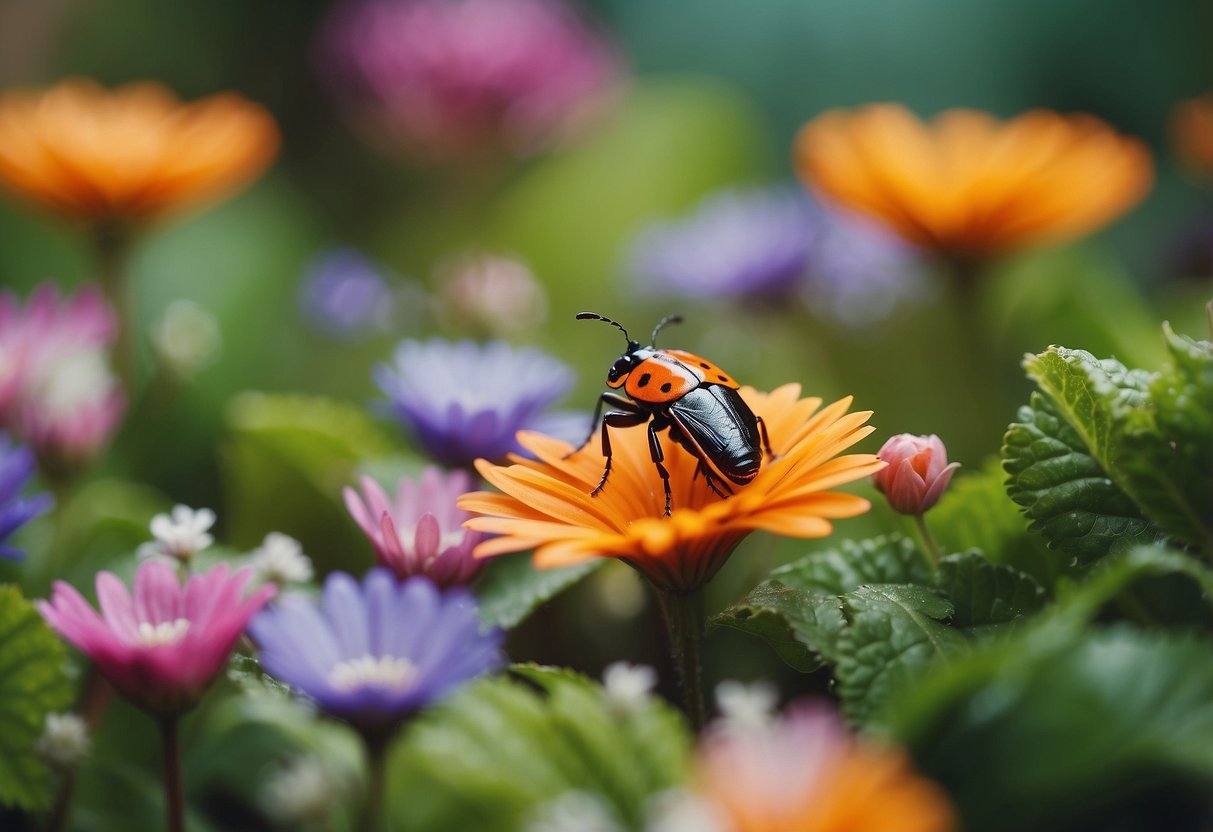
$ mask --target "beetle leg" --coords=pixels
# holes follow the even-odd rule
[[[702,472],[706,482],[710,488],[715,494],[725,500],[733,493],[731,488],[723,480],[719,480],[705,464],[700,460],[696,470],[696,475]],[[718,483],[724,487],[727,491],[721,491]]]
[[[610,474],[612,462],[612,455],[608,427],[630,427],[642,424],[649,419],[649,414],[637,408],[629,411],[608,411],[603,418],[601,435],[602,451],[605,461],[604,472],[599,482],[591,492],[591,496],[596,496],[604,487]],[[631,402],[627,402],[628,406],[635,407]]]
[[[663,482],[665,501],[665,516],[670,516],[672,507],[672,496],[669,482],[670,474],[663,464],[664,454],[657,433],[658,428],[656,419],[649,424],[648,436],[651,458]]]
[[[597,400],[589,433],[584,441],[574,449],[565,454],[564,459],[568,459],[588,446],[599,426],[602,415],[603,405],[609,404],[617,408],[622,408],[627,412],[635,412],[636,408],[635,404],[630,400],[613,393],[605,392]]]
[[[775,455],[772,450],[770,443],[766,425],[764,419],[759,416],[755,417],[760,432],[765,452],[770,459],[774,459]]]

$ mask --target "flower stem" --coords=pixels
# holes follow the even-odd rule
[[[163,758],[163,772],[165,792],[167,827],[168,832],[185,832],[184,803],[181,770],[181,756],[179,738],[179,718],[175,715],[163,717],[160,722],[162,736]]]
[[[367,733],[363,733],[364,747],[366,752],[367,770],[367,786],[362,813],[357,828],[361,832],[379,832],[386,828],[384,822],[387,750],[389,745],[389,737]]]
[[[702,592],[698,590],[687,594],[658,590],[661,611],[666,626],[670,651],[683,697],[683,708],[694,732],[700,731],[704,724],[705,716],[700,649],[703,631]]]
[[[941,558],[941,551],[935,538],[926,523],[924,514],[916,514],[914,519],[922,544],[922,550],[932,570],[938,569]]]
[[[45,828],[47,832],[63,832],[67,827],[74,791],[76,775],[75,769],[64,772],[50,817]]]
[[[116,338],[112,350],[113,361],[117,372],[128,395],[133,399],[136,368],[136,348],[133,309],[126,277],[130,244],[129,235],[120,230],[102,229],[93,237],[98,266],[98,278],[104,292],[113,309],[118,321]]]

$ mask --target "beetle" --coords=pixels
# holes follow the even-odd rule
[[[608,387],[626,392],[627,397],[604,391],[597,403],[589,436],[578,450],[588,445],[601,422],[601,442],[606,468],[590,496],[595,496],[603,490],[610,476],[612,461],[610,429],[632,427],[647,423],[650,456],[663,483],[666,517],[671,514],[672,496],[659,433],[668,430],[668,438],[688,451],[699,462],[694,476],[703,475],[711,490],[723,499],[734,492],[729,484],[744,485],[753,480],[760,470],[764,452],[773,457],[764,421],[755,415],[738,392],[739,384],[709,360],[685,350],[655,348],[656,335],[668,324],[683,322],[679,314],[666,315],[653,330],[648,347],[632,339],[622,325],[598,313],[583,312],[576,315],[577,320],[599,320],[619,329],[627,340],[626,350],[610,367],[606,380]]]

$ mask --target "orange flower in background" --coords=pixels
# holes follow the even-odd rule
[[[766,395],[745,387],[739,392],[757,415],[765,420],[776,459],[766,460],[756,478],[727,499],[715,495],[702,477],[695,477],[698,460],[673,442],[663,442],[674,507],[672,514],[664,517],[665,499],[661,481],[651,460],[645,427],[612,431],[613,466],[608,484],[596,497],[589,494],[602,476],[605,461],[597,441],[567,459],[568,443],[535,433],[521,433],[518,441],[538,458],[504,466],[478,461],[481,476],[504,493],[478,492],[461,497],[458,507],[480,514],[465,524],[470,528],[500,535],[477,546],[474,555],[489,556],[534,549],[537,568],[556,568],[600,557],[617,557],[640,571],[662,590],[688,593],[710,580],[744,536],[759,529],[790,537],[817,538],[832,533],[830,520],[860,515],[871,506],[865,498],[828,490],[870,475],[885,465],[872,454],[838,455],[874,430],[865,424],[871,412],[848,413],[850,397],[822,409],[820,398],[799,399],[800,385],[788,384]]]
[[[1177,105],[1173,111],[1170,124],[1172,140],[1176,152],[1187,165],[1197,172],[1213,178],[1213,91],[1201,96],[1186,100]]]
[[[957,828],[957,818],[948,796],[937,784],[918,773],[902,750],[857,740],[846,733],[832,711],[816,706],[797,706],[767,724],[748,726],[717,726],[709,731],[699,751],[695,793],[712,809],[721,832],[951,832]]]
[[[69,79],[45,90],[12,90],[0,96],[0,186],[68,218],[90,222],[129,222],[145,220],[235,191],[262,173],[277,153],[280,138],[274,120],[264,108],[233,93],[223,93],[184,105],[170,90],[157,83],[135,83],[110,91],[87,79]]]
[[[988,256],[1041,243],[1060,241],[1093,232],[1130,209],[1145,196],[1154,179],[1150,153],[1141,141],[1121,135],[1095,116],[1035,110],[1003,122],[978,110],[953,109],[925,123],[899,104],[874,104],[851,111],[827,111],[802,128],[794,143],[795,164],[800,177],[815,190],[843,205],[883,221],[906,240],[951,256]]]

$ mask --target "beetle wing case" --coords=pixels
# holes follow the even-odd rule
[[[739,485],[747,483],[758,473],[762,459],[762,453],[756,417],[737,391],[731,388],[718,385],[704,385],[689,392],[670,405],[669,413],[672,420],[698,452],[698,456],[709,464],[720,475]]]

